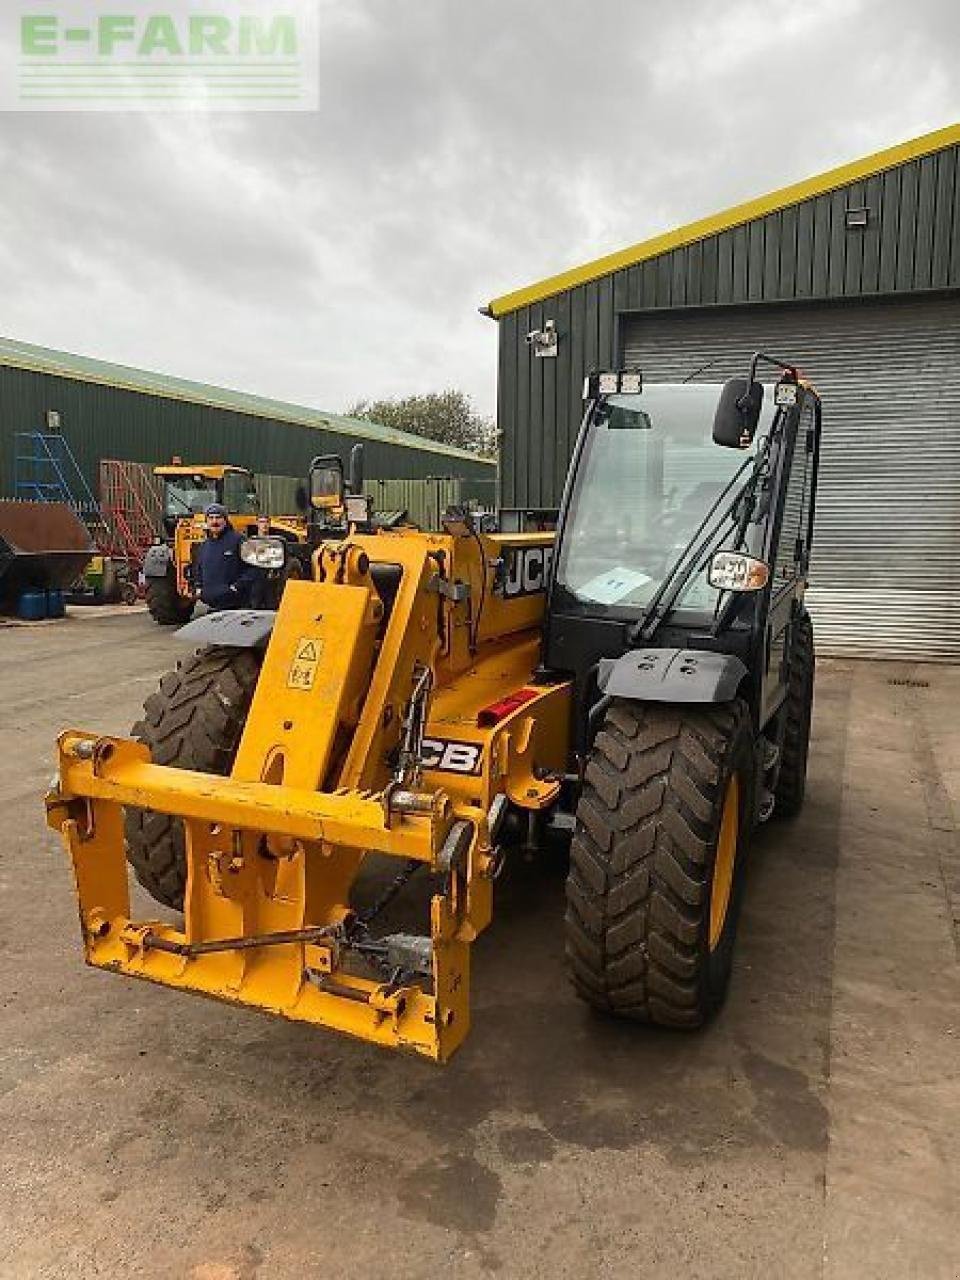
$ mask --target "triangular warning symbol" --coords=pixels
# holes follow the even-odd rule
[[[306,641],[300,647],[297,656],[297,660],[307,662],[315,662],[318,660],[314,643],[311,641]]]

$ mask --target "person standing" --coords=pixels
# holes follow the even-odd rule
[[[194,564],[194,585],[201,601],[216,610],[247,607],[257,570],[243,562],[240,556],[240,547],[245,539],[229,525],[227,509],[221,504],[212,502],[205,510],[206,538],[199,546]]]
[[[249,593],[250,606],[255,609],[276,609],[279,596],[278,572],[254,567]],[[271,537],[271,521],[269,515],[261,514],[257,517],[256,538]]]

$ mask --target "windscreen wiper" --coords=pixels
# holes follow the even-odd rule
[[[192,508],[186,501],[173,491],[168,491],[168,497],[179,503],[179,504],[187,515],[192,516],[197,513]]]
[[[738,521],[736,547],[740,545],[755,508],[757,485],[766,472],[770,448],[779,425],[779,414],[768,435],[760,444],[756,455],[746,460],[718,495],[666,575],[640,617],[629,629],[630,643],[649,643],[695,573],[702,568],[704,555],[714,550],[713,545],[736,510],[739,503],[743,503]]]

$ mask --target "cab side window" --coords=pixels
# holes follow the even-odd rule
[[[252,479],[249,475],[228,472],[224,477],[223,486],[224,502],[229,512],[241,515],[258,515],[259,507]]]

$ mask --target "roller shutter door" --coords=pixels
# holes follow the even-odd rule
[[[939,298],[847,304],[775,306],[650,313],[622,317],[620,338],[621,364],[640,367],[648,381],[681,380],[711,361],[696,380],[719,380],[746,372],[750,352],[759,349],[798,363],[822,394],[824,422],[816,527],[808,600],[823,651],[867,656],[960,660],[960,299]]]

